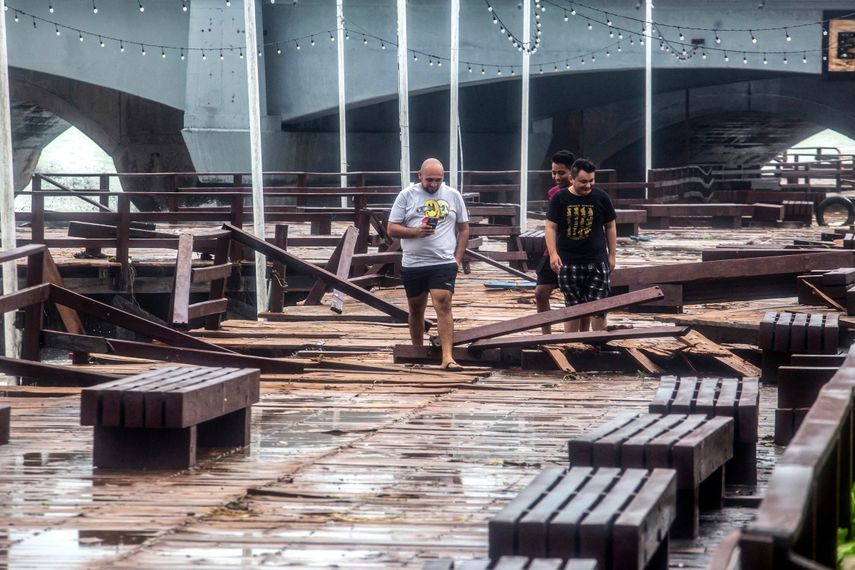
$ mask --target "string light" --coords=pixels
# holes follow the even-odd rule
[[[183,12],[187,12],[188,8],[186,2],[187,1],[182,1],[182,10]]]
[[[181,48],[180,51],[180,58],[183,62],[185,60],[185,56],[183,48]]]
[[[105,47],[105,44],[100,35],[99,37],[99,45],[101,48]]]
[[[79,33],[79,41],[82,42],[84,41],[84,37],[83,37],[82,33]]]
[[[315,46],[315,43],[314,36],[311,36],[310,42],[310,46],[313,47]]]
[[[56,36],[60,36],[61,34],[61,32],[58,26],[55,26],[55,32]]]
[[[749,30],[750,37],[753,44],[757,44],[757,39],[754,34],[752,30]]]
[[[717,31],[715,31],[715,43],[717,44],[721,44],[721,39],[719,36]]]
[[[93,0],[92,5],[92,10],[93,14],[98,14],[98,9],[94,1],[95,0]]]
[[[786,40],[787,42],[791,42],[792,40],[792,39],[787,29],[788,28],[785,28]]]
[[[684,41],[685,39],[685,37],[682,31],[678,28],[679,36],[680,41]]]
[[[54,13],[54,9],[52,5],[53,4],[49,4],[48,10],[50,14],[52,14]]]
[[[762,61],[764,65],[767,65],[768,63],[767,57],[765,53],[763,55],[763,59]]]
[[[166,53],[164,48],[162,46],[161,49],[161,56],[164,60],[166,57]]]
[[[120,52],[124,53],[125,49],[122,41],[120,39]]]
[[[142,0],[138,0],[138,2],[139,12],[142,13],[146,10],[145,9],[141,1]]]
[[[141,52],[142,56],[145,56],[146,54],[145,46],[143,45],[141,45]]]

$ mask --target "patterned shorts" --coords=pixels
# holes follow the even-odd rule
[[[569,306],[608,297],[610,293],[610,269],[608,263],[604,261],[603,262],[562,265],[561,269],[558,275],[558,285],[565,298],[565,305]],[[601,313],[595,316],[603,316]]]

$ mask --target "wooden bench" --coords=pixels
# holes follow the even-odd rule
[[[575,559],[565,560],[554,558],[532,558],[516,556],[504,556],[495,561],[481,559],[458,562],[445,558],[426,563],[422,570],[598,570],[597,561],[592,559]]]
[[[236,447],[248,445],[250,436],[251,405],[259,400],[259,371],[254,369],[169,366],[84,389],[81,394],[81,424],[94,426],[94,467],[146,469],[184,469],[196,464],[196,447]]]
[[[675,516],[676,473],[669,469],[631,469],[576,467],[567,470],[553,467],[544,470],[515,498],[489,522],[489,554],[491,561],[510,555],[540,558],[594,558],[601,570],[627,570],[647,568],[667,569],[668,565],[668,535]]]
[[[757,345],[762,351],[762,381],[773,383],[777,381],[777,371],[779,367],[788,363],[791,355],[800,353],[819,354],[836,354],[839,344],[839,320],[837,314],[774,312],[770,311],[765,314],[759,326]]]
[[[782,203],[784,207],[784,221],[794,221],[802,223],[806,225],[811,225],[813,221],[815,206],[814,201],[802,201],[784,200]]]
[[[0,445],[9,443],[10,433],[11,407],[7,405],[0,405]]]
[[[677,508],[674,535],[682,537],[697,537],[699,514],[699,508],[720,508],[723,500],[724,466],[733,457],[734,419],[729,417],[708,418],[702,414],[686,415],[635,414],[630,412],[622,414],[607,424],[569,440],[568,445],[570,466],[672,468],[677,471]]]
[[[783,221],[784,217],[784,208],[783,204],[754,203],[753,206],[752,220],[757,221],[763,221],[776,222]]]
[[[659,414],[704,414],[709,418],[719,416],[734,418],[733,458],[726,465],[725,475],[727,483],[756,484],[756,448],[758,440],[759,400],[759,383],[757,378],[707,378],[662,376],[659,388],[649,406],[649,412]]]
[[[700,203],[698,204],[645,204],[641,206],[647,211],[647,221],[645,227],[665,229],[673,225],[691,225],[695,222],[704,219],[710,220],[715,227],[722,227],[737,228],[742,227],[742,217],[752,217],[754,210],[753,204],[742,204]]]

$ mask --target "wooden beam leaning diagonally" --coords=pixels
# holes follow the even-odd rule
[[[481,350],[489,348],[515,348],[545,345],[552,345],[575,342],[587,343],[644,338],[664,337],[668,336],[675,337],[686,335],[690,327],[682,326],[654,326],[629,329],[564,333],[545,335],[510,336],[495,338],[487,338],[476,341],[469,345],[469,350]]]
[[[90,386],[115,380],[117,376],[108,374],[79,370],[72,366],[65,366],[48,364],[0,356],[0,372],[10,375],[37,378],[41,381],[64,386]]]
[[[336,270],[336,276],[347,281],[349,276],[359,231],[356,227],[349,227],[344,236],[341,253]],[[333,312],[340,314],[343,312],[344,298],[344,293],[337,288],[333,290],[330,308]]]
[[[324,267],[325,271],[332,272],[337,268],[347,236],[353,231],[359,232],[355,226],[349,226],[336,245],[329,259]],[[327,289],[327,282],[322,280],[317,280],[310,289],[303,303],[305,305],[319,305]]]
[[[47,330],[43,332],[43,337],[47,345],[68,350],[79,350],[89,352],[101,352],[154,360],[206,366],[218,366],[248,368],[258,368],[262,373],[281,374],[303,373],[305,364],[300,361],[252,356],[234,353],[226,353],[140,342],[106,338],[94,336],[77,335]]]
[[[508,266],[506,266],[476,251],[467,248],[465,251],[465,255],[475,260],[483,262],[507,272],[517,277],[531,281],[536,281],[536,278],[525,273]]]
[[[662,299],[664,295],[659,287],[651,287],[624,294],[570,306],[560,309],[555,309],[497,323],[493,323],[455,332],[453,338],[454,345],[472,342],[482,339],[505,335],[533,328],[579,318],[603,312],[656,300]]]
[[[52,302],[66,306],[89,315],[166,343],[172,346],[192,348],[227,353],[235,353],[230,350],[158,324],[132,314],[107,304],[99,302],[61,287],[51,284],[49,295]]]
[[[223,228],[232,231],[233,240],[249,247],[271,258],[293,266],[340,289],[345,293],[356,299],[393,317],[399,322],[407,322],[409,316],[407,311],[378,297],[371,292],[338,277],[330,272],[318,267],[295,256],[230,224],[226,223]],[[432,325],[431,321],[425,320],[426,327]]]

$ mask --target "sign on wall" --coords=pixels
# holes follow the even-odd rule
[[[855,79],[855,11],[824,11],[823,16],[823,30],[827,32],[823,37],[823,53],[827,56],[823,60],[822,73],[824,79]]]

